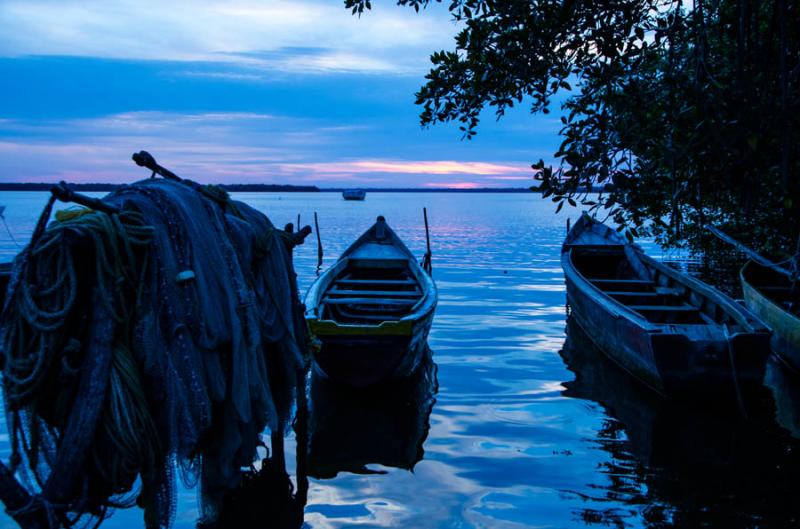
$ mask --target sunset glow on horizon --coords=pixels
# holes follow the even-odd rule
[[[6,29],[0,37],[0,65],[4,80],[0,90],[0,182],[129,182],[148,176],[130,162],[131,153],[145,149],[178,174],[201,182],[315,185],[322,187],[527,187],[533,183],[532,160],[551,159],[557,147],[558,120],[531,116],[522,107],[497,122],[488,112],[473,140],[463,141],[458,126],[447,124],[421,130],[413,93],[424,83],[431,51],[450,48],[457,29],[445,11],[433,5],[424,15],[386,4],[359,18],[339,5],[315,0],[252,2],[237,0],[223,4],[182,1],[167,5],[154,1],[105,3],[98,0],[58,2],[10,0],[0,4],[0,21]]]

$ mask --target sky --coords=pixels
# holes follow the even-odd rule
[[[455,123],[421,129],[413,94],[423,84],[431,52],[451,48],[458,28],[441,4],[417,13],[388,1],[373,0],[373,10],[356,18],[337,0],[230,0],[226,1],[142,0],[1,0],[0,5],[0,182],[131,182],[149,175],[129,161],[131,153],[145,149],[176,174],[204,183],[266,183],[347,187],[527,187],[533,184],[530,164],[542,158],[550,162],[558,144],[558,118],[530,115],[525,107],[516,109],[498,122],[487,112],[473,140],[463,140]]]

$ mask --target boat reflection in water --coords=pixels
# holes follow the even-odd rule
[[[297,443],[295,468],[296,467],[295,483],[289,476],[283,442],[283,431],[272,435],[273,453],[268,455],[250,469],[244,472],[239,487],[224,496],[214,512],[203,513],[203,519],[197,523],[197,529],[226,529],[230,528],[245,529],[251,528],[298,529],[304,527],[304,512],[308,497],[309,483],[305,455],[307,451],[308,439],[307,421],[308,413],[307,400],[301,396],[298,400],[296,419],[293,426]]]
[[[200,522],[197,529],[254,528],[299,529],[304,526],[304,511],[308,498],[309,476],[322,479],[335,477],[339,472],[380,473],[380,470],[370,470],[367,465],[374,464],[411,470],[423,457],[423,444],[429,431],[429,419],[438,389],[437,369],[427,348],[420,366],[410,379],[385,384],[376,389],[359,389],[335,383],[320,373],[311,372],[310,399],[300,397],[294,428],[296,440],[296,475],[294,484],[289,476],[281,435],[273,435],[274,451],[251,470],[244,473],[240,487],[225,497],[214,514],[215,522]]]
[[[768,364],[765,380],[765,384],[770,390],[774,399],[776,408],[776,418],[779,424],[788,431],[795,439],[800,439],[800,375],[787,368],[782,362],[773,358]]]
[[[800,444],[775,422],[775,404],[766,388],[744,395],[744,411],[735,399],[717,403],[665,400],[642,386],[598,351],[578,325],[569,321],[562,356],[576,380],[564,383],[566,396],[600,403],[608,416],[592,442],[611,456],[599,470],[605,482],[587,484],[591,493],[565,491],[585,500],[587,506],[575,514],[586,524],[628,526],[637,517],[635,524],[650,527],[697,527],[793,527],[800,522],[800,502],[796,501],[800,479]],[[620,509],[619,501],[630,508]]]
[[[424,457],[423,444],[429,432],[429,420],[438,387],[436,365],[432,360],[430,351],[426,350],[419,368],[409,379],[389,382],[370,388],[355,388],[339,384],[312,370],[309,407],[309,427],[308,472],[310,476],[321,479],[334,478],[339,472],[364,473],[383,473],[381,470],[370,469],[367,465],[379,465],[410,470]]]

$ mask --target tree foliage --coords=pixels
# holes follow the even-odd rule
[[[533,163],[544,196],[551,197],[559,209],[566,203],[605,211],[630,235],[646,231],[673,245],[698,238],[705,222],[723,226],[750,243],[772,254],[794,254],[798,239],[800,147],[800,5],[793,0],[694,0],[693,4],[664,0],[452,0],[448,10],[464,26],[455,39],[455,50],[432,53],[433,66],[417,95],[422,126],[457,121],[466,138],[472,138],[486,108],[493,109],[499,119],[511,107],[525,102],[533,113],[550,113],[554,95],[566,91],[568,96],[560,106],[563,140],[557,154],[558,166]],[[345,5],[359,15],[371,7],[367,0],[345,0]],[[398,4],[419,10],[435,0],[398,0]],[[586,190],[603,188],[599,196]]]

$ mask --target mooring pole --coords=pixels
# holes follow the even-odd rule
[[[317,274],[319,274],[322,265],[323,259],[323,249],[319,229],[317,213],[314,211],[314,218],[315,230],[317,238],[318,246],[318,257],[317,270]]]
[[[432,254],[430,245],[429,228],[427,213],[427,210],[424,206],[423,211],[425,228],[426,238],[426,251],[424,263],[426,271],[430,274],[432,270],[431,255]]]

